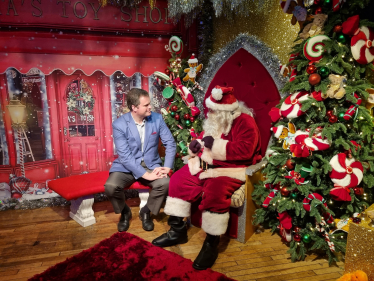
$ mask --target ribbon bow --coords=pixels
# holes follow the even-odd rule
[[[351,201],[350,190],[349,188],[341,186],[337,184],[334,184],[334,189],[333,187],[330,191],[330,194],[334,200],[339,201]]]

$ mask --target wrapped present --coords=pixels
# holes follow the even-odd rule
[[[368,274],[368,279],[370,280],[374,279],[374,226],[373,221],[368,217],[363,218],[360,224],[351,223],[349,227],[349,232],[346,251],[345,268],[345,273],[351,273],[357,270],[361,270]],[[366,213],[374,211],[374,203],[366,211]]]

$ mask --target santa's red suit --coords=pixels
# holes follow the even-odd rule
[[[169,187],[169,193],[164,210],[167,215],[179,217],[186,217],[190,216],[191,202],[196,201],[202,194],[202,200],[198,208],[202,211],[202,227],[205,232],[212,235],[220,235],[225,233],[228,225],[229,215],[229,209],[231,202],[231,195],[245,183],[245,168],[258,162],[262,159],[260,153],[261,143],[259,130],[254,119],[248,109],[242,106],[233,95],[233,88],[225,88],[217,86],[206,101],[206,106],[215,111],[222,110],[232,112],[234,118],[230,131],[226,134],[222,134],[220,138],[215,138],[211,149],[204,147],[204,142],[200,139],[201,150],[195,153],[189,150],[190,158],[187,165],[180,169],[171,177]]]

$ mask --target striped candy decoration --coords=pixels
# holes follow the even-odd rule
[[[304,114],[306,112],[301,111],[301,101],[307,100],[308,98],[308,92],[306,91],[301,91],[288,96],[282,105],[280,109],[280,111],[283,117],[285,117],[289,119],[296,118]]]
[[[363,176],[363,167],[361,163],[353,158],[348,159],[345,153],[339,153],[333,157],[330,161],[330,165],[331,165],[333,169],[330,175],[332,182],[338,185],[349,188],[357,187],[362,180]]]
[[[360,64],[368,64],[374,60],[374,50],[373,46],[374,40],[374,33],[373,29],[365,26],[359,27],[359,22],[360,20],[358,15],[348,18],[342,25],[343,30],[341,31],[345,34],[352,36],[351,41],[351,50],[353,58]]]
[[[305,132],[300,130],[298,130],[295,135],[295,142],[298,144],[305,145],[309,150],[314,151],[320,151],[328,149],[331,145],[328,139],[322,139],[321,133],[314,134],[312,137],[309,137],[309,132]]]
[[[362,101],[362,99],[355,93],[354,92],[354,96],[357,100],[357,103],[353,105],[351,105],[349,109],[345,112],[344,119],[347,120],[351,119],[355,114],[357,112],[357,108],[361,105]]]
[[[316,200],[321,201],[321,205],[322,203],[327,209],[327,205],[324,198],[320,194],[316,193],[311,193],[313,194],[309,194],[308,197],[304,198],[303,203],[303,207],[306,211],[310,212],[311,210],[311,206],[310,204],[313,199],[318,199]],[[324,216],[326,220],[328,223],[332,223],[334,220],[330,213],[325,213]]]
[[[304,46],[303,52],[305,57],[309,60],[314,62],[315,61],[319,61],[323,56],[323,47],[326,45],[322,42],[324,41],[331,40],[328,36],[324,35],[317,35],[308,39]]]
[[[325,241],[327,242],[330,249],[330,251],[334,252],[335,250],[334,243],[332,242],[331,241],[327,231],[325,230],[325,226],[327,225],[326,221],[322,218],[320,223],[319,224],[316,220],[316,229],[321,233],[323,233],[324,238],[325,236]]]
[[[177,36],[172,36],[169,41],[169,51],[175,53],[175,54],[179,54],[182,53],[183,49],[183,41]]]

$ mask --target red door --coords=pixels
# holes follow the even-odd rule
[[[61,140],[63,144],[63,150],[64,158],[62,162],[64,166],[64,172],[65,176],[74,175],[89,172],[96,172],[102,170],[102,153],[100,112],[102,107],[101,101],[102,93],[102,86],[99,80],[98,74],[94,73],[92,76],[88,76],[79,74],[68,76],[60,72],[57,76],[60,101],[59,105],[60,113],[59,115],[61,127],[60,132]]]

